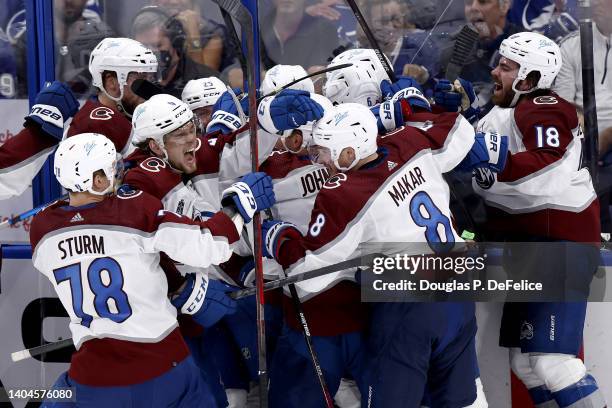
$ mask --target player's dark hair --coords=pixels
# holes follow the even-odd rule
[[[526,81],[530,83],[531,87],[531,88],[535,88],[537,85],[541,77],[541,73],[538,71],[533,71],[529,72],[526,78]]]

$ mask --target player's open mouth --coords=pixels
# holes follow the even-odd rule
[[[494,91],[498,91],[502,90],[503,87],[501,83],[499,82],[495,82],[494,85]]]
[[[194,151],[195,153],[195,148],[189,150],[184,153],[185,159],[190,162],[193,161],[195,161],[195,156]]]

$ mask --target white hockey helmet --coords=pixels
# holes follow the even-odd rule
[[[95,133],[83,133],[65,139],[59,144],[54,157],[54,173],[59,183],[66,189],[72,192],[89,192],[96,195],[105,195],[113,189],[117,168],[117,154],[113,142],[103,135]],[[102,170],[111,183],[105,191],[100,192],[93,190],[93,175],[97,170]]]
[[[264,79],[261,84],[260,89],[262,95],[266,95],[296,80],[304,77],[308,74],[302,66],[298,65],[275,65],[266,72]],[[313,82],[309,77],[290,86],[289,89],[302,90],[310,93],[314,93],[314,86]]]
[[[137,146],[149,139],[155,140],[164,152],[166,161],[167,155],[164,145],[164,135],[165,135],[183,126],[193,120],[193,114],[188,105],[172,95],[166,94],[159,94],[153,96],[148,100],[136,107],[132,118],[133,134],[132,143]]]
[[[535,90],[523,91],[519,91],[515,88],[519,81],[526,79],[529,73],[535,71],[540,73],[540,79],[536,85],[535,89],[545,89],[550,88],[562,65],[562,59],[559,46],[553,41],[541,34],[533,32],[523,32],[514,34],[502,41],[499,51],[500,55],[519,64],[520,68],[516,79],[513,84],[513,89],[516,93],[515,100],[521,94],[527,93]],[[513,105],[517,101],[513,101]]]
[[[214,105],[223,93],[227,91],[227,86],[219,79],[215,77],[207,77],[188,81],[183,90],[181,96],[182,101],[189,105],[189,107],[192,111],[199,108]]]
[[[284,132],[280,139],[282,143],[286,150],[293,153],[297,153],[308,146],[312,141],[312,137],[313,127],[316,121],[310,121],[303,125],[296,128],[301,131],[302,137],[302,143],[299,149],[296,151],[289,148],[286,142],[286,138],[292,134],[294,130],[289,130]],[[325,112],[326,112],[333,107],[333,104],[324,96],[317,94],[311,93],[310,97],[316,102],[320,104]]]
[[[139,42],[128,38],[105,38],[92,50],[89,61],[89,70],[92,76],[92,84],[104,92],[108,97],[119,103],[123,97],[123,89],[127,82],[129,72],[148,73],[156,74],[158,65],[157,58],[153,52]],[[119,98],[109,95],[104,88],[102,76],[103,71],[111,71],[116,73],[120,88],[120,94]]]
[[[312,141],[309,147],[309,153],[314,163],[323,164],[332,162],[338,170],[347,171],[354,167],[360,160],[377,152],[377,137],[378,133],[376,117],[366,106],[354,103],[345,103],[333,107],[325,112],[324,116],[314,124],[312,135]],[[347,167],[340,166],[338,160],[343,149],[351,147],[355,150],[355,160]]]
[[[380,102],[382,95],[380,88],[380,82],[372,69],[370,64],[362,62],[357,62],[352,65],[329,73],[323,89],[325,96],[335,104],[348,103],[358,103],[367,106],[373,106]]]
[[[384,80],[390,80],[386,71],[376,53],[374,49],[360,48],[346,50],[332,59],[330,65],[336,65],[346,63],[362,62],[368,64],[371,70],[375,73],[379,85]],[[384,56],[391,67],[392,65],[388,57]],[[328,78],[333,72],[327,74]]]

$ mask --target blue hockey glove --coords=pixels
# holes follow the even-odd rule
[[[304,91],[289,89],[285,89],[276,95],[264,98],[259,105],[258,112],[258,119],[260,124],[263,129],[270,133],[278,133],[285,130],[291,129],[295,129],[308,122],[320,119],[323,115],[324,111],[320,104],[310,98],[310,93]]]
[[[404,125],[404,118],[402,110],[402,105],[401,101],[397,101],[393,102],[390,100],[370,108],[371,112],[376,116],[379,134],[383,134],[398,128]]]
[[[475,102],[477,97],[474,90],[471,82],[458,77],[453,84],[446,79],[439,80],[434,89],[434,98],[436,105],[443,107],[448,112],[461,112],[464,117],[472,124],[476,122],[480,113],[480,109]]]
[[[255,264],[254,259],[251,258],[242,266],[239,272],[238,280],[242,286],[247,287],[254,287],[256,278],[255,273]]]
[[[494,132],[478,132],[475,136],[475,140],[471,149],[463,160],[457,167],[458,170],[467,171],[469,172],[477,168],[487,168],[495,172],[502,172],[506,163],[508,151],[508,137],[500,135]]]
[[[234,206],[246,223],[250,222],[255,212],[269,208],[275,203],[275,197],[271,177],[262,172],[250,173],[242,177],[241,181],[233,184],[222,193],[222,206]]]
[[[301,237],[301,234],[294,224],[277,220],[267,220],[262,223],[263,256],[273,259],[278,259],[279,251],[282,241],[286,239],[297,239]]]
[[[400,90],[390,99],[385,101],[379,105],[370,109],[377,118],[377,125],[380,133],[386,133],[402,126],[408,118],[413,112],[413,108],[422,108],[430,110],[429,102],[427,100],[418,89],[410,87]]]
[[[212,326],[225,316],[232,314],[236,311],[236,302],[226,294],[236,289],[220,281],[214,280],[209,280],[205,274],[199,273],[191,273],[187,275],[186,284],[184,288],[171,302],[181,313],[192,315],[195,321],[204,327],[207,328]]]
[[[241,122],[239,115],[239,111],[233,98],[230,92],[226,90],[213,106],[212,111],[211,120],[207,126],[206,133],[212,133],[216,131],[220,131],[224,134],[228,134],[238,129],[245,124]],[[248,116],[248,99],[239,88],[235,88],[233,91],[240,101],[240,105],[246,116]]]
[[[75,115],[79,107],[79,103],[70,89],[66,84],[55,80],[54,82],[42,89],[35,98],[35,102],[29,115],[25,117],[26,123],[31,121],[40,125],[42,130],[58,140],[62,140],[64,125],[68,119]]]
[[[413,77],[407,76],[399,76],[396,82],[392,83],[388,80],[383,80],[380,84],[380,88],[383,99],[386,99],[391,97],[401,90],[407,88],[415,88],[422,92],[421,86]]]

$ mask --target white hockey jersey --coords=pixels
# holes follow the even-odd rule
[[[289,276],[334,264],[364,254],[364,245],[374,243],[415,243],[415,250],[422,254],[423,241],[435,245],[442,243],[454,243],[463,241],[452,226],[449,206],[450,194],[448,186],[442,177],[443,170],[440,163],[453,167],[461,161],[473,144],[473,137],[464,137],[462,146],[454,144],[456,154],[453,160],[448,154],[443,161],[435,154],[452,141],[447,138],[455,121],[460,122],[465,120],[455,115],[447,129],[437,128],[430,133],[410,127],[401,128],[379,139],[379,158],[356,171],[338,174],[328,179],[316,198],[307,233],[301,241],[286,241],[281,250],[280,263],[288,269]],[[343,271],[296,284],[313,333],[319,335],[329,335],[362,329],[363,312],[360,307],[360,291],[358,286],[343,281],[351,278]],[[291,318],[288,314],[288,323],[292,326]]]
[[[494,107],[478,124],[478,131],[495,131],[509,137],[509,153],[505,169],[498,174],[485,170],[476,170],[473,182],[474,191],[483,197],[488,207],[489,213],[487,228],[493,232],[505,234],[529,234],[537,236],[596,243],[599,239],[598,202],[588,169],[581,167],[583,135],[580,128],[575,107],[551,91],[543,90],[522,98],[515,108]]]
[[[219,213],[206,222],[197,222],[163,210],[160,201],[141,190],[107,198],[101,203],[79,207],[70,207],[64,202],[57,203],[37,215],[32,222],[31,237],[34,266],[51,281],[71,319],[70,327],[77,350],[91,339],[115,339],[139,343],[159,343],[177,327],[176,311],[167,298],[168,284],[160,265],[160,252],[164,252],[175,260],[199,267],[206,267],[226,261],[232,254],[231,244],[238,239],[238,234],[232,221],[224,213]],[[143,350],[148,346],[140,344]]]

